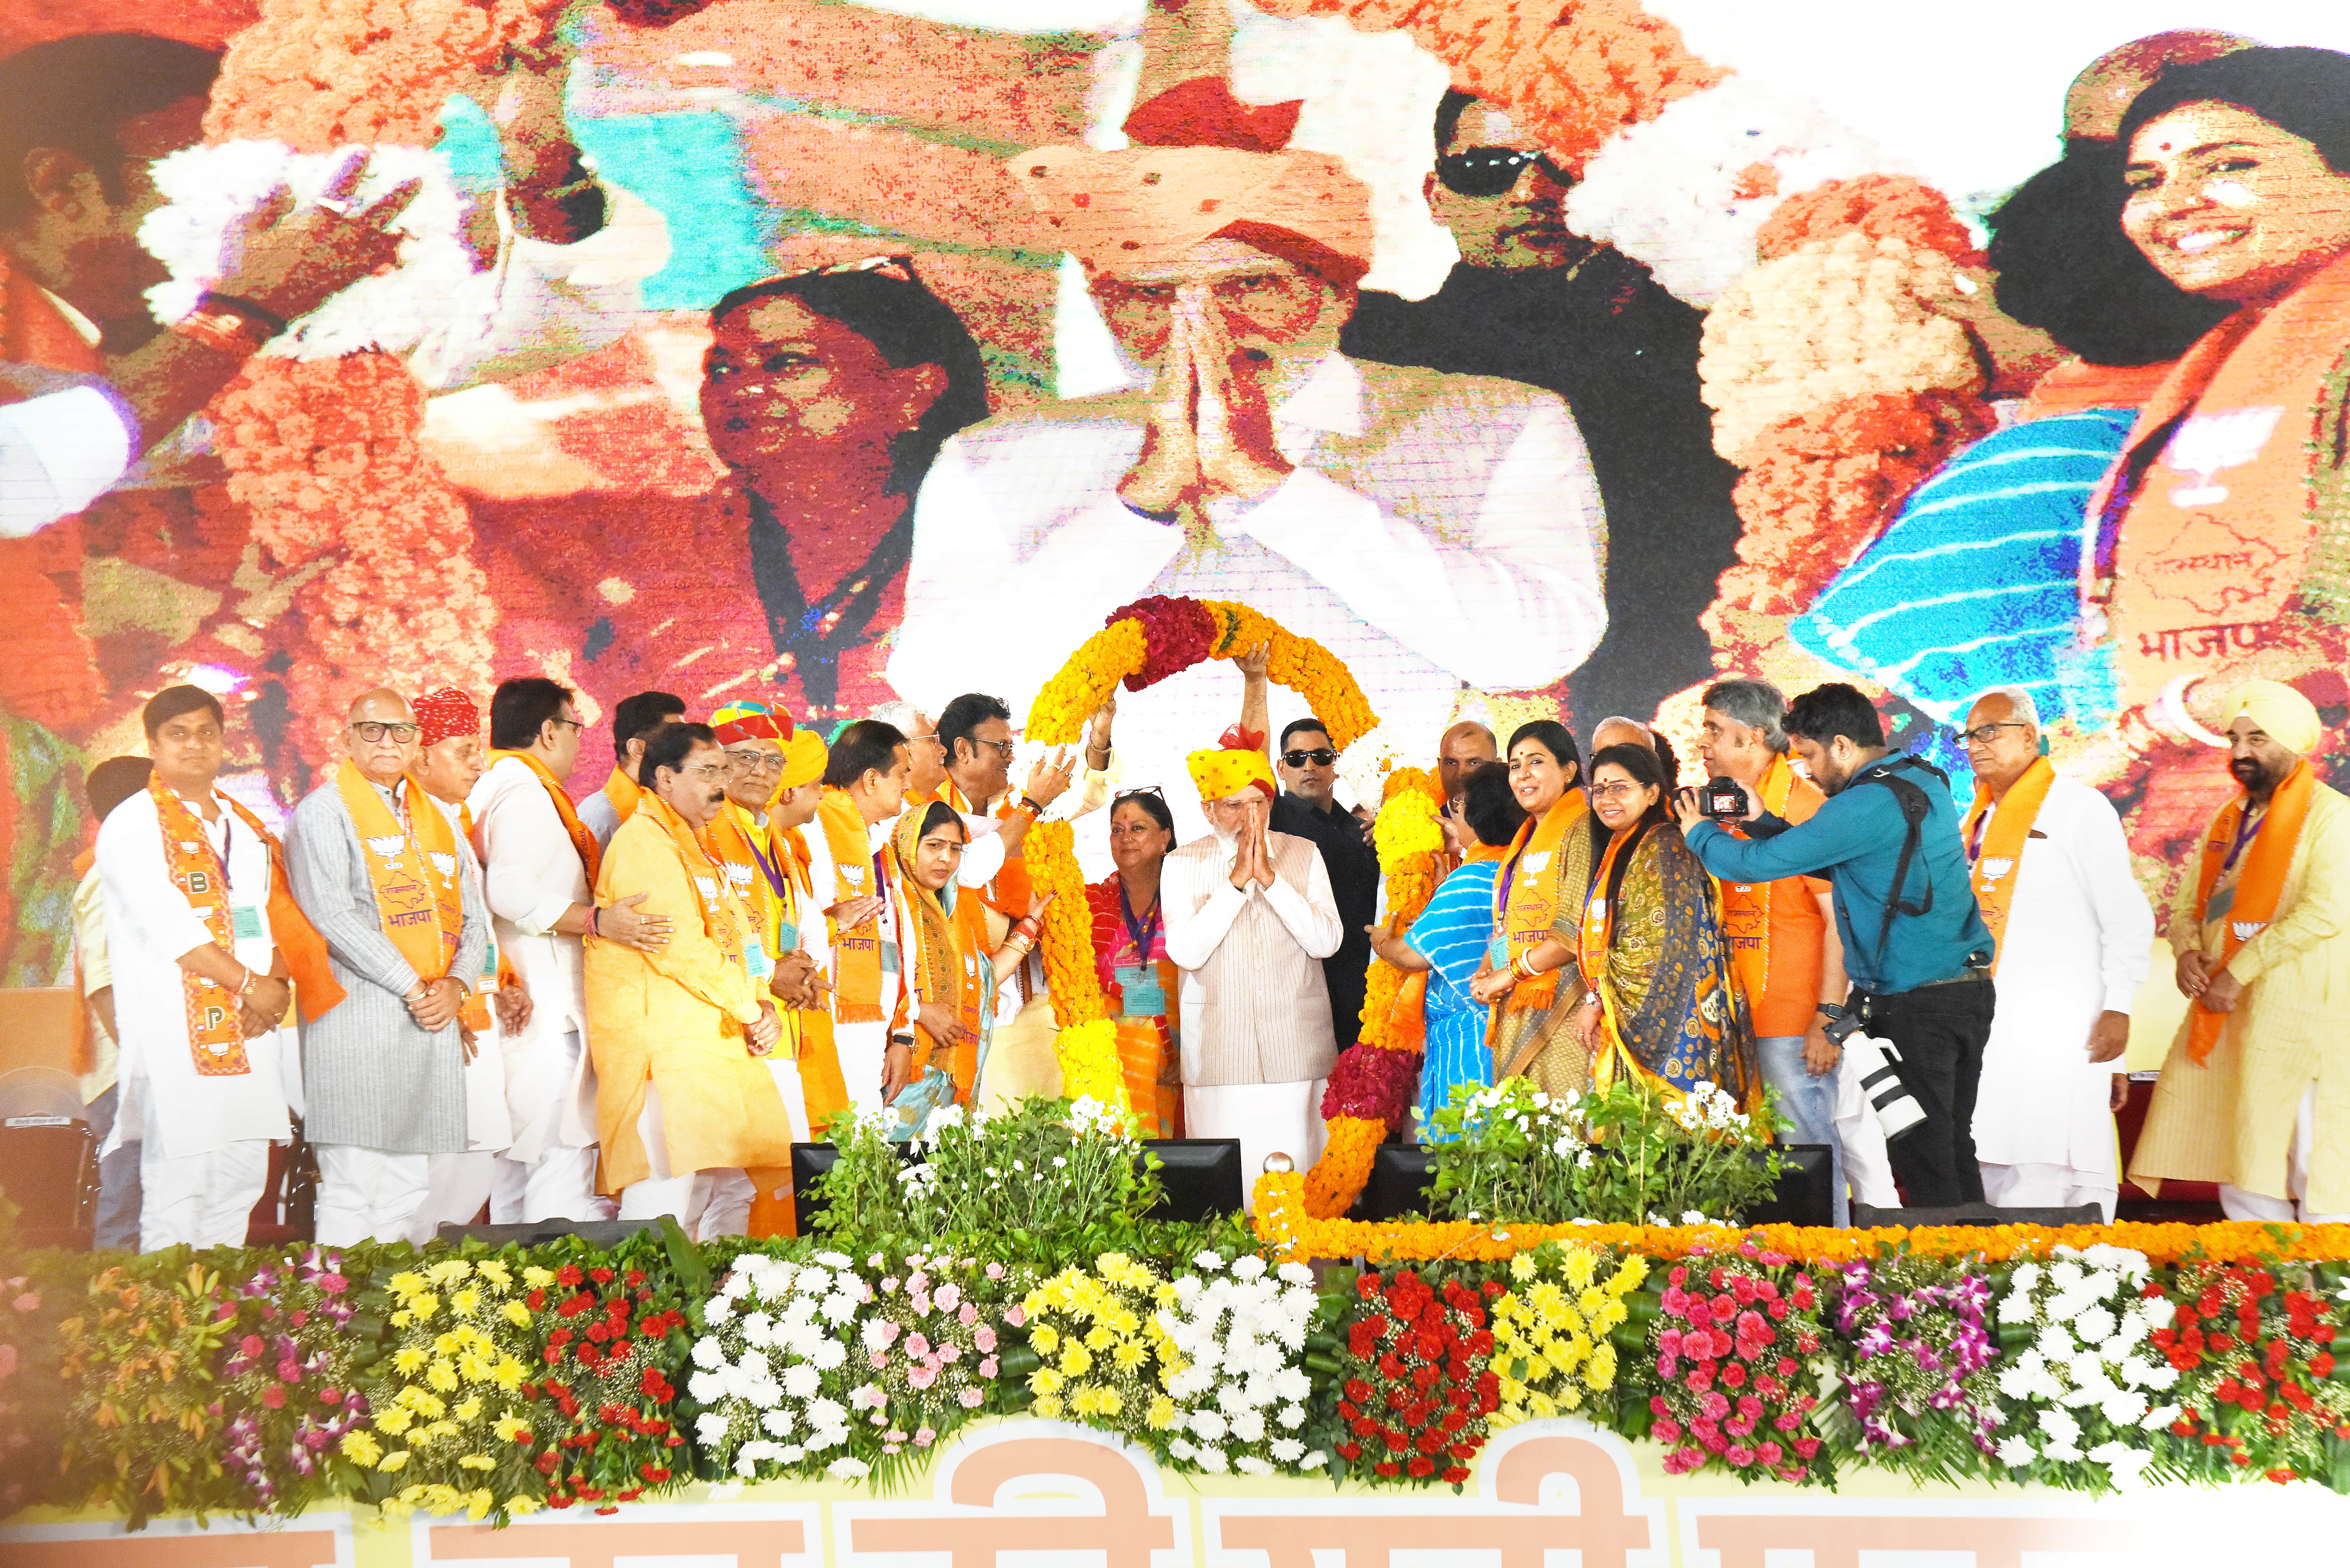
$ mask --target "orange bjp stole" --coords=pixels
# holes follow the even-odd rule
[[[2276,788],[2265,817],[2258,826],[2237,882],[2220,954],[2220,968],[2274,917],[2285,877],[2314,797],[2314,777],[2310,763],[2304,758]],[[2205,841],[2198,877],[2196,908],[2199,922],[2241,831],[2247,799],[2241,795],[2217,815]],[[2191,1008],[2188,1051],[2197,1064],[2205,1064],[2220,1037],[2227,1015],[2207,1010],[2199,999]]]
[[[348,758],[337,772],[337,789],[356,826],[383,931],[424,981],[448,977],[463,929],[461,867],[453,830],[445,816],[429,800],[418,799],[403,826],[371,784]]]

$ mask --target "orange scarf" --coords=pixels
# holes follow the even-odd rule
[[[603,788],[603,792],[615,806],[618,821],[622,822],[629,820],[639,805],[644,793],[636,781],[630,778],[621,767],[616,765]]]
[[[333,976],[323,940],[293,899],[281,846],[255,815],[229,796],[215,794],[264,846],[271,869],[267,907],[272,943],[286,961],[304,1020],[316,1022],[348,995]],[[156,805],[169,873],[223,951],[234,951],[233,923],[224,899],[226,875],[195,814],[174,792],[151,781],[149,791]],[[193,1062],[199,1075],[242,1075],[249,1071],[234,996],[228,989],[182,969],[181,972]],[[213,878],[224,884],[215,893]]]
[[[921,820],[928,815],[928,806],[905,811],[891,835],[891,848],[915,934],[910,976],[920,995],[927,1001],[951,1001],[958,1021],[972,1043],[955,1049],[946,1064],[957,1085],[957,1101],[968,1105],[978,1068],[977,1044],[983,1023],[984,989],[979,961],[988,940],[983,901],[951,883],[938,892],[920,886],[914,876]],[[935,1057],[938,1046],[932,1040],[928,1053]],[[928,1042],[928,1031],[916,1028]]]
[[[2303,577],[2317,528],[2312,495],[2314,415],[2350,327],[2350,256],[2331,264],[2275,306],[2230,315],[2192,346],[2141,411],[2125,452],[2091,502],[2087,515],[2100,524],[2099,548],[2084,550],[2081,566],[2085,642],[2112,639],[2123,706],[2143,706],[2178,676],[2208,672],[2214,659],[2260,647],[2263,626],[2284,618]]]
[[[842,1023],[886,1022],[881,1006],[882,975],[879,910],[861,924],[845,930],[827,913],[835,960],[835,1018]],[[868,826],[847,791],[827,786],[821,796],[817,818],[837,872],[840,902],[858,896],[881,894]]]
[[[2265,927],[2275,913],[2282,888],[2314,794],[2314,774],[2304,758],[2277,787],[2247,849],[2228,913],[2218,968],[2222,969],[2241,948]],[[2248,799],[2241,795],[2218,814],[2206,838],[2198,878],[2196,909],[2201,924],[2212,892],[2237,843]],[[2191,1008],[2188,1048],[2191,1060],[2204,1064],[2219,1041],[2227,1015],[2206,1010],[2199,1002]]]
[[[1742,992],[1752,1005],[1759,1005],[1767,992],[1770,962],[1770,917],[1775,882],[1736,883],[1718,880],[1723,935]],[[1764,810],[1783,818],[1797,776],[1785,757],[1774,756],[1756,791]],[[1731,830],[1742,837],[1742,830]]]
[[[2038,757],[2011,786],[1989,825],[1973,866],[1972,883],[1982,918],[1995,942],[1992,973],[2004,950],[2004,930],[2030,831],[2056,776],[2047,757]],[[1974,800],[1962,826],[1963,841],[1972,846],[1977,825],[1992,805],[1989,787],[1978,776]]]
[[[1014,922],[1026,916],[1034,888],[1023,856],[1016,854],[1007,857],[998,873],[983,891],[984,902]],[[1015,813],[1014,792],[1007,791],[1004,802],[992,815],[975,809],[951,779],[942,785],[942,798],[951,807],[966,815],[993,815],[998,822],[1008,821]],[[906,809],[909,816],[917,813],[910,800]]]
[[[1569,788],[1541,818],[1522,823],[1496,881],[1497,929],[1505,934],[1509,960],[1513,962],[1552,937],[1565,902],[1564,884],[1570,871],[1570,833],[1580,830],[1588,814],[1587,798],[1580,786]],[[1546,1008],[1555,1001],[1559,971],[1552,970],[1515,983],[1495,1012]],[[1568,896],[1579,898],[1584,890],[1578,886]]]
[[[750,928],[748,916],[733,894],[723,867],[717,862],[705,836],[693,830],[679,814],[653,792],[642,792],[631,812],[650,812],[670,837],[695,892],[705,933],[732,964],[744,966],[743,944]]]
[[[483,970],[467,990],[459,1023],[468,1035],[478,1036],[489,1032],[492,1020],[490,997],[499,987],[515,978],[496,944],[493,930],[485,943]],[[477,836],[468,804],[460,802],[457,812],[457,830],[479,860]],[[430,794],[412,774],[409,776],[413,799],[425,798]]]
[[[336,787],[359,836],[383,933],[427,983],[448,976],[461,940],[463,921],[461,867],[452,826],[429,797],[412,790],[405,823],[396,817],[375,788],[348,758],[336,772]]]
[[[781,912],[780,896],[767,881],[752,836],[765,826],[731,800],[723,803],[709,829],[709,840],[715,857],[726,874],[733,890],[746,911],[757,911],[757,929],[770,961],[781,956],[777,947]]]
[[[588,883],[592,891],[599,871],[601,849],[591,831],[580,820],[569,794],[545,763],[535,754],[525,751],[499,750],[491,753],[494,762],[504,757],[520,760],[536,774],[552,801],[567,832],[581,859]]]

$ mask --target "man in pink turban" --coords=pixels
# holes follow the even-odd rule
[[[1560,399],[1519,384],[1355,361],[1337,348],[1373,252],[1368,192],[1336,156],[1286,146],[1299,105],[1244,109],[1217,77],[1198,77],[1150,99],[1126,120],[1129,148],[1042,147],[1007,161],[1028,220],[1014,243],[1076,256],[1130,389],[997,418],[950,440],[920,492],[905,618],[889,670],[893,686],[920,705],[963,688],[973,607],[990,610],[989,656],[1018,712],[1067,655],[1120,606],[1151,594],[1245,600],[1347,663],[1387,722],[1432,733],[1452,721],[1462,685],[1513,691],[1547,686],[1575,666],[1601,635],[1600,504],[1583,442]],[[1126,778],[1180,779],[1182,735],[1215,732],[1236,704],[1238,678],[1223,667],[1190,672],[1123,700]]]

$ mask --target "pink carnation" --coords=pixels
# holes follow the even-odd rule
[[[997,1338],[994,1331],[991,1325],[980,1324],[975,1331],[973,1337],[976,1347],[983,1353],[992,1353],[996,1349]]]
[[[983,1396],[977,1388],[964,1388],[958,1396],[959,1403],[965,1408],[977,1408],[983,1402]]]

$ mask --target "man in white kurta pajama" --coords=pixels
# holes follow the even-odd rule
[[[2133,999],[2147,972],[2154,930],[2152,910],[2132,871],[2126,839],[2114,806],[2095,789],[2055,774],[2039,751],[2038,714],[2022,689],[2002,689],[1980,699],[1967,717],[1966,742],[1977,778],[1977,801],[1964,826],[1978,900],[1997,942],[1997,1007],[1984,1056],[1972,1129],[1988,1202],[2005,1209],[2098,1205],[2110,1223],[2119,1190],[2115,1121]]]
[[[108,816],[96,843],[96,863],[105,898],[108,948],[119,1030],[120,1102],[107,1151],[137,1140],[141,1147],[140,1250],[244,1244],[248,1212],[265,1190],[270,1143],[290,1138],[289,1090],[298,1099],[298,1064],[282,984],[268,978],[286,970],[271,929],[272,844],[256,821],[213,784],[222,758],[221,708],[209,695],[184,685],[161,691],[146,709],[149,742],[158,763],[153,786],[124,799]],[[191,1021],[222,1008],[233,1022],[249,1004],[278,1024],[238,1038],[234,1027],[202,1043]],[[216,985],[205,985],[182,961],[218,953]],[[224,904],[229,941],[224,951],[213,916]],[[182,836],[167,845],[166,812]]]
[[[867,720],[848,725],[831,742],[817,820],[806,829],[813,909],[799,925],[799,941],[829,988],[835,1048],[849,1106],[861,1117],[882,1114],[911,1078],[911,1022],[922,1005],[907,972],[903,903],[888,871],[887,828],[901,810],[913,763],[903,732],[882,722]],[[870,1008],[847,998],[837,914],[843,910],[860,916],[847,924],[853,931],[870,930],[879,951],[879,991]],[[864,847],[861,857],[841,848],[843,837]],[[879,900],[867,915],[867,900]]]
[[[1190,1137],[1241,1141],[1244,1190],[1251,1191],[1268,1155],[1283,1153],[1300,1172],[1318,1159],[1325,1136],[1320,1100],[1337,1050],[1323,962],[1340,944],[1344,929],[1323,857],[1312,841],[1269,830],[1273,775],[1262,750],[1234,744],[1191,754],[1187,763],[1214,831],[1174,852],[1164,862],[1161,896],[1168,957],[1179,967],[1185,1127]],[[1263,739],[1227,734],[1230,742]]]

